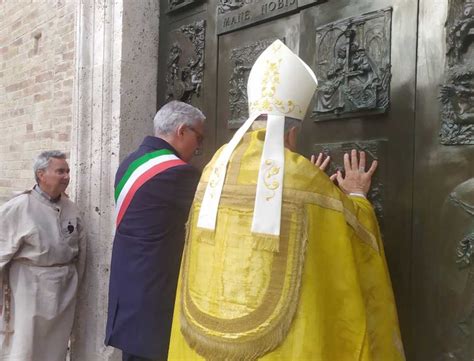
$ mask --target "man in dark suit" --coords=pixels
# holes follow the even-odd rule
[[[201,111],[186,103],[173,101],[160,108],[154,119],[154,136],[147,136],[138,149],[126,157],[119,167],[115,181],[115,195],[117,222],[112,254],[108,311],[105,344],[121,349],[123,353],[123,361],[166,360],[167,356],[178,274],[184,242],[185,224],[200,175],[199,171],[187,163],[202,143],[205,117]]]

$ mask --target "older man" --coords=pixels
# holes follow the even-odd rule
[[[161,108],[154,118],[154,136],[147,136],[137,150],[129,155],[121,164],[117,172],[115,184],[116,212],[116,233],[113,247],[109,295],[109,305],[105,343],[123,350],[123,360],[129,361],[144,360],[166,360],[178,273],[184,241],[185,224],[200,174],[197,170],[187,163],[203,141],[204,123],[205,117],[199,110],[188,104],[176,101],[172,101]]]
[[[0,322],[0,360],[19,361],[65,361],[68,341],[73,323],[77,289],[84,269],[85,243],[85,234],[76,205],[64,194],[69,182],[69,169],[65,154],[59,151],[46,151],[39,155],[34,164],[34,172],[37,183],[32,190],[25,191],[0,207],[0,280],[3,292]]]
[[[249,118],[228,143],[218,151],[204,171],[191,210],[170,343],[169,360],[223,360],[374,361],[400,361],[404,359],[398,326],[396,310],[376,218],[370,202],[365,198],[377,163],[366,168],[365,154],[354,151],[344,156],[345,174],[336,173],[338,188],[320,168],[326,167],[322,157],[310,161],[295,152],[297,133],[316,88],[316,78],[310,68],[278,39],[259,56],[250,73],[248,84]],[[255,130],[247,132],[257,118]]]

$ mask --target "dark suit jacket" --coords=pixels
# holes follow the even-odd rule
[[[105,344],[113,346],[131,354],[154,359],[166,359],[168,348],[176,289],[185,233],[185,224],[200,175],[198,170],[187,164],[176,166],[156,175],[139,188],[131,202],[116,232],[113,245],[109,291],[109,300]],[[117,172],[115,182],[116,187],[131,162],[147,153],[166,148],[171,150],[179,156],[172,146],[162,139],[150,136],[145,138],[140,147],[122,162]]]

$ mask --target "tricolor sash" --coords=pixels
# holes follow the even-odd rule
[[[115,191],[116,213],[116,227],[118,227],[136,192],[141,186],[156,175],[166,170],[179,165],[187,164],[176,156],[171,150],[166,149],[162,149],[144,155],[131,163],[116,187]]]

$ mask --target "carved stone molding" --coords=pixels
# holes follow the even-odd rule
[[[446,80],[440,91],[441,113],[441,119],[440,140],[441,144],[448,145],[474,144],[474,0],[451,0],[446,27],[447,56],[446,63]]]
[[[120,350],[104,346],[105,324],[112,243],[115,227],[114,204],[114,176],[120,161],[142,141],[144,135],[153,133],[152,120],[156,110],[157,55],[158,51],[159,8],[155,0],[142,0],[135,2],[128,2],[109,0],[82,0],[76,2],[76,40],[75,44],[76,66],[71,149],[71,195],[81,212],[88,236],[86,268],[77,301],[73,333],[71,340],[71,361],[93,360],[98,361],[117,361],[122,359]]]
[[[258,57],[275,39],[268,39],[266,40],[258,41],[238,48],[232,49],[230,57],[230,63],[232,64],[233,68],[229,81],[229,102],[230,118],[228,121],[228,129],[238,129],[248,117],[248,109],[247,86],[248,77],[253,64]],[[283,43],[286,40],[282,39]]]
[[[166,101],[177,100],[190,103],[194,96],[199,97],[201,92],[204,68],[205,26],[205,21],[203,20],[191,24],[183,26],[173,31],[170,35],[171,44],[167,64],[166,87]]]
[[[324,120],[342,118],[386,112],[389,108],[390,100],[391,60],[391,23],[392,9],[388,8],[328,24],[316,29],[315,71],[320,84],[315,106],[313,110],[313,116],[315,120]]]
[[[386,146],[387,141],[383,139],[378,140],[373,140],[335,143],[317,144],[313,145],[313,154],[324,153],[326,156],[331,155],[331,161],[326,172],[329,176],[335,173],[339,170],[343,172],[344,170],[343,159],[344,153],[350,153],[352,149],[356,149],[358,151],[363,151],[366,153],[367,165],[371,164],[373,160],[383,159],[385,158]],[[377,218],[381,227],[383,226],[384,216],[384,189],[383,178],[384,166],[382,162],[373,177],[371,188],[367,197],[373,205]]]

